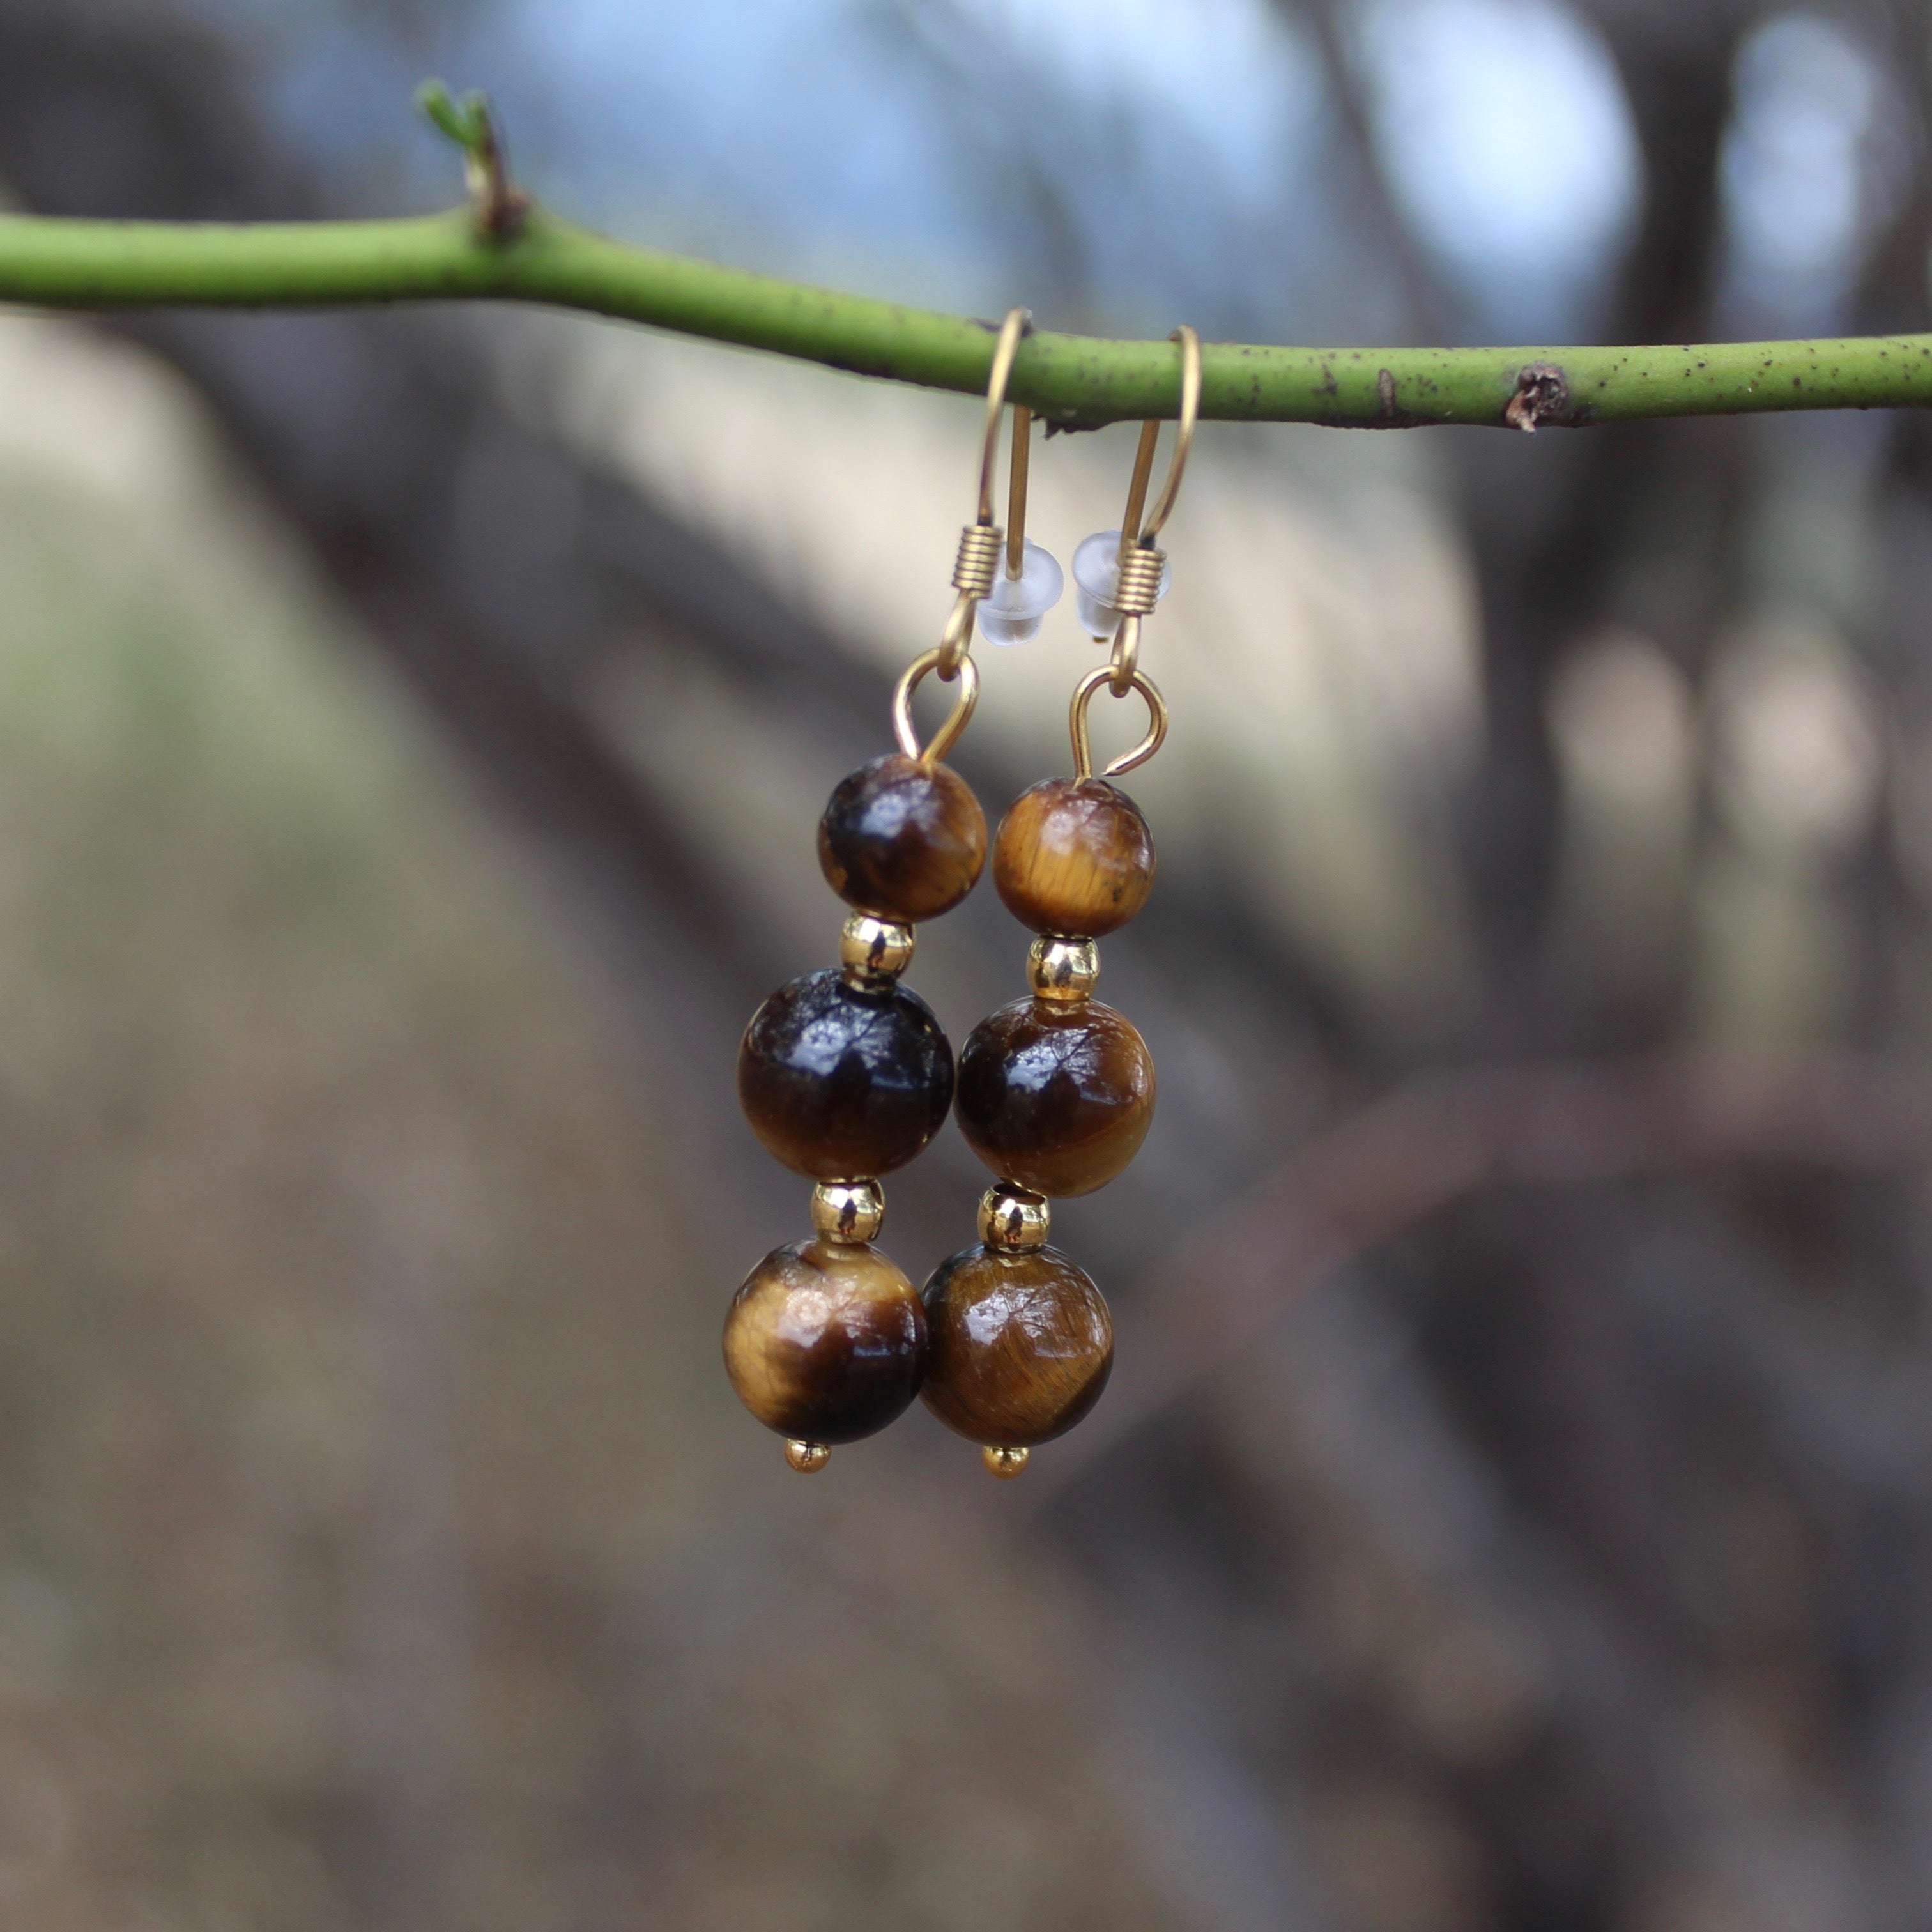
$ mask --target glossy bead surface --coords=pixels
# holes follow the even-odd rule
[[[926,767],[899,752],[875,758],[844,780],[833,791],[819,825],[818,848],[822,870],[834,890],[856,909],[890,921],[910,923],[938,916],[962,901],[977,880],[986,858],[988,831],[978,800],[965,782],[943,764]]]
[[[1096,1000],[1072,1006],[1025,998],[1002,1006],[976,1027],[961,1054],[956,1098],[958,1120],[968,1144],[997,1176],[1040,1195],[1076,1196],[1102,1187],[1130,1164],[1144,1138],[1154,1109],[1155,1078],[1151,1058],[1136,1029],[1119,1012]]]
[[[884,1428],[905,1410],[918,1390],[924,1366],[925,1326],[920,1298],[898,1267],[877,1247],[816,1240],[778,1248],[753,1269],[734,1298],[724,1330],[724,1358],[734,1389],[757,1420],[794,1442],[820,1446],[854,1442]]]
[[[1113,1333],[1108,1306],[1096,1286],[1067,1256],[1050,1246],[1009,1254],[979,1245],[955,1255],[938,1269],[923,1291],[928,1335],[927,1366],[922,1397],[934,1414],[956,1431],[986,1447],[1023,1449],[1052,1439],[1072,1428],[1091,1410],[1104,1389],[1113,1360]]]
[[[786,1442],[784,1450],[788,1465],[796,1473],[810,1474],[821,1470],[830,1460],[831,1449],[828,1444],[793,1440]]]
[[[1012,1480],[1024,1473],[1030,1459],[1030,1450],[1023,1448],[1018,1448],[988,1446],[982,1449],[982,1463],[989,1474],[1000,1480]]]
[[[994,880],[1000,898],[1016,917],[1037,933],[1096,938],[1123,926],[1141,910],[1150,890],[1156,868],[1154,841],[1144,818],[1130,797],[1103,779],[1054,778],[1034,785],[1014,802],[1000,826],[994,852]]]
[[[931,1011],[916,995],[896,985],[872,989],[851,987],[835,968],[792,980],[761,1005],[742,1036],[737,1068],[738,1092],[748,1121],[769,1153],[792,1170],[821,1182],[877,1178],[904,1164],[920,1152],[944,1122],[954,1087],[952,1049]]]

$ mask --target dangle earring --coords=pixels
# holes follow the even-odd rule
[[[955,1106],[964,1138],[997,1178],[978,1209],[979,1242],[942,1263],[922,1292],[929,1342],[922,1400],[941,1421],[981,1446],[986,1468],[998,1477],[1018,1475],[1032,1448],[1066,1432],[1090,1412],[1106,1387],[1114,1354],[1112,1318],[1100,1289],[1070,1258],[1048,1244],[1050,1197],[1082,1196],[1102,1187],[1128,1166],[1145,1137],[1154,1108],[1155,1072],[1144,1042],[1129,1020],[1092,997],[1100,972],[1096,939],[1127,923],[1145,902],[1155,872],[1153,838],[1138,807],[1110,781],[1146,762],[1161,746],[1168,727],[1165,700],[1138,664],[1141,627],[1168,582],[1167,560],[1154,542],[1173,508],[1198,420],[1201,380],[1198,337],[1182,328],[1180,418],[1171,465],[1154,510],[1139,524],[1160,424],[1144,424],[1122,530],[1087,542],[1115,544],[1105,600],[1117,616],[1112,658],[1077,683],[1070,712],[1074,777],[1046,780],[1021,794],[1000,824],[992,854],[994,885],[1007,909],[1036,934],[1028,954],[1030,995],[1001,1007],[975,1028],[961,1053]],[[1088,710],[1102,686],[1118,698],[1138,692],[1150,720],[1142,742],[1094,776],[1089,740]]]
[[[752,1130],[776,1160],[812,1181],[813,1239],[776,1249],[752,1270],[733,1300],[723,1334],[725,1366],[735,1390],[754,1416],[783,1436],[790,1467],[807,1474],[824,1466],[833,1445],[863,1438],[896,1420],[918,1393],[927,1343],[921,1300],[906,1276],[874,1243],[884,1215],[880,1178],[916,1156],[944,1124],[955,1090],[953,1052],[930,1008],[898,982],[913,957],[915,923],[940,916],[964,898],[980,877],[987,848],[986,821],[972,790],[940,760],[966,727],[976,703],[979,674],[970,654],[976,610],[995,589],[1006,535],[992,520],[992,484],[999,420],[1012,360],[1030,318],[1015,308],[1000,330],[989,380],[976,520],[963,529],[952,580],[957,593],[938,646],[914,659],[898,682],[892,705],[898,752],[872,760],[834,789],[818,828],[818,856],[826,880],[852,909],[841,934],[841,964],[795,979],[763,1003],[743,1034],[736,1065],[739,1097]],[[922,748],[911,714],[914,691],[932,673],[959,688],[951,713]],[[1015,501],[1024,510],[1024,434],[1016,428]],[[1018,530],[1018,584],[1026,586],[1028,546]],[[1005,622],[1027,622],[1023,599],[1006,606]]]

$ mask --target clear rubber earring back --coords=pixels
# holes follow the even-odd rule
[[[1010,578],[1003,568],[997,575],[992,592],[977,602],[977,621],[980,634],[988,644],[1004,646],[1029,641],[1037,634],[1044,616],[1060,600],[1065,581],[1061,566],[1048,550],[1029,540],[1024,540],[1020,574]]]

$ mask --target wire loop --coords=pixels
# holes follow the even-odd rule
[[[964,731],[976,704],[979,686],[978,668],[969,655],[959,657],[956,671],[950,676],[943,664],[941,648],[924,652],[910,664],[896,687],[892,706],[895,736],[903,754],[928,770],[940,760]],[[957,677],[960,688],[952,710],[922,749],[911,712],[913,695],[927,674],[937,670],[944,682]]]
[[[1150,760],[1160,748],[1167,733],[1168,718],[1166,701],[1151,680],[1136,669],[1129,673],[1129,688],[1138,691],[1146,702],[1150,717],[1150,728],[1143,740],[1130,752],[1113,760],[1103,768],[1101,776],[1109,779],[1123,775]],[[1102,664],[1086,674],[1076,686],[1070,709],[1070,724],[1076,779],[1084,782],[1094,776],[1088,714],[1094,694],[1114,677],[1113,667]]]

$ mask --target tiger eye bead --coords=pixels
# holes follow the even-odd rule
[[[983,866],[988,842],[985,817],[970,786],[943,764],[926,767],[901,753],[876,758],[842,781],[831,795],[819,826],[818,848],[822,870],[834,890],[856,909],[886,920],[908,924],[938,916],[961,902],[971,890]]]
[[[1000,898],[1016,918],[1037,932],[1088,938],[1102,937],[1130,921],[1144,904],[1154,878],[1155,856],[1151,833],[1138,807],[1126,794],[1103,779],[1054,778],[1035,784],[1016,800],[1000,824],[994,850],[994,880]]]
[[[1050,1246],[1004,1253],[982,1246],[966,1249],[940,1265],[923,1290],[928,1344],[922,1398],[935,1416],[959,1433],[987,1447],[1020,1450],[1048,1441],[1071,1429],[1092,1409],[1106,1387],[1113,1360],[1113,1334],[1109,1310],[1097,1286],[1066,1255]]]
[[[769,998],[754,1016],[742,1040],[736,1072],[740,1102],[754,1133],[776,1160],[818,1182],[877,1178],[903,1166],[922,1149],[945,1120],[953,1088],[952,1050],[932,1012],[918,997],[896,984],[862,988],[850,986],[836,968],[796,979]]]
[[[923,1370],[926,1332],[921,1300],[907,1278],[884,1252],[873,1246],[815,1240],[776,1249],[752,1270],[732,1301],[724,1333],[724,1358],[733,1388],[759,1422],[796,1443],[819,1447],[853,1442],[882,1430],[904,1411],[918,1390]]]
[[[1120,1013],[1096,1000],[1070,1005],[1025,998],[1002,1006],[976,1027],[960,1054],[956,1099],[957,1118],[968,1144],[998,1177],[1041,1196],[1067,1196],[1088,1193],[1105,1185],[1130,1163],[1146,1135],[1154,1109],[1156,1082],[1151,1058],[1137,1030]]]

